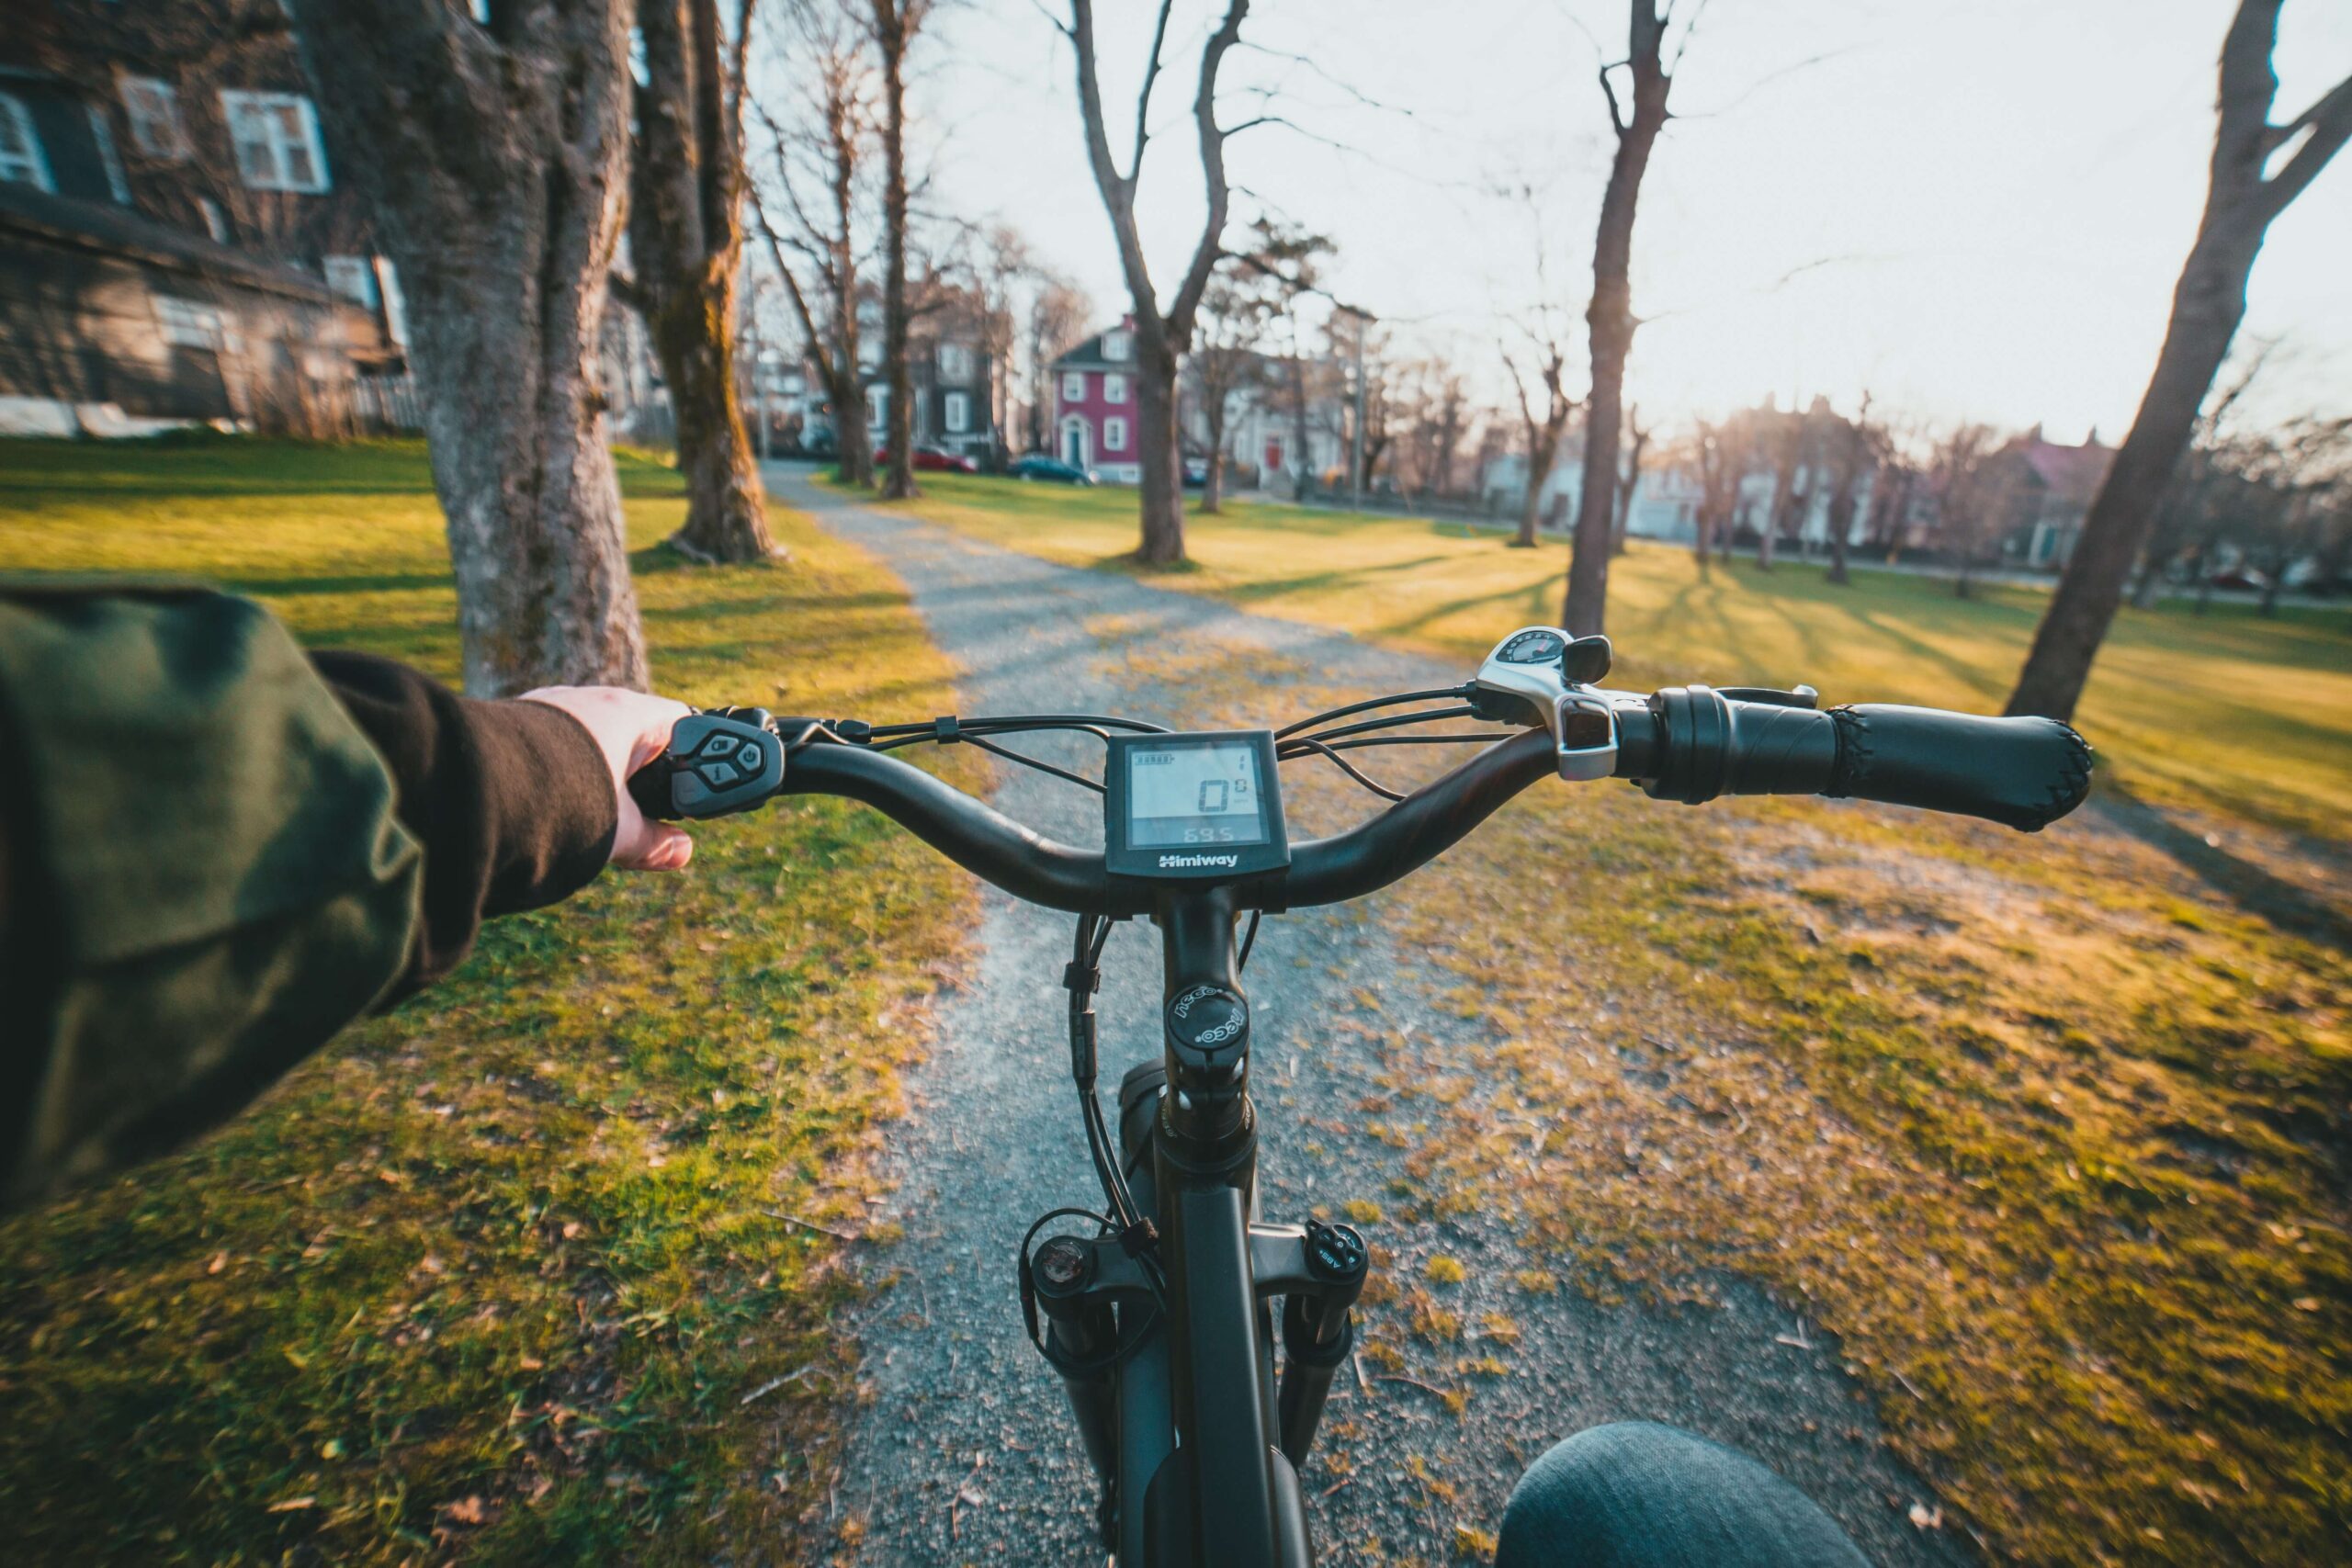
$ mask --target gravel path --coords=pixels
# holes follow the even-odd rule
[[[853,1433],[837,1501],[842,1517],[863,1526],[862,1562],[897,1564],[1102,1562],[1092,1532],[1095,1490],[1054,1376],[1024,1340],[1012,1252],[1032,1218],[1057,1205],[1097,1202],[1068,1075],[1060,976],[1071,921],[986,890],[972,983],[942,1001],[934,1052],[910,1083],[914,1112],[896,1132],[890,1216],[907,1234],[879,1262],[907,1276],[866,1330],[865,1375],[873,1394]],[[1508,1312],[1517,1337],[1458,1347],[1505,1363],[1458,1417],[1410,1383],[1341,1382],[1306,1476],[1320,1561],[1334,1563],[1454,1562],[1456,1527],[1495,1528],[1513,1479],[1551,1440],[1598,1421],[1651,1417],[1746,1448],[1823,1501],[1880,1563],[1968,1562],[1952,1532],[1915,1529],[1908,1511],[1932,1495],[1882,1447],[1871,1414],[1826,1337],[1737,1281],[1717,1281],[1720,1310],[1602,1307],[1571,1292],[1530,1297],[1510,1282],[1527,1263],[1510,1236],[1474,1217],[1366,1226],[1376,1243],[1407,1258],[1442,1250],[1467,1263],[1471,1277],[1445,1303],[1473,1325],[1488,1310]],[[1114,575],[1066,569],[862,506],[772,468],[778,494],[896,568],[939,644],[960,663],[964,712],[1104,711],[1185,723],[1185,688],[1159,671],[1235,651],[1321,682],[1389,689],[1452,683],[1466,673]],[[1476,1027],[1428,1004],[1447,985],[1388,938],[1374,903],[1269,920],[1251,964],[1266,1214],[1294,1221],[1311,1204],[1384,1197],[1411,1153],[1364,1135],[1361,1109],[1404,1041],[1431,1055]],[[1157,1054],[1159,960],[1148,926],[1128,924],[1112,938],[1101,1005],[1105,1086],[1131,1063]],[[1038,773],[1004,768],[997,805],[1046,834],[1074,843],[1100,843],[1099,800]],[[1030,747],[1063,761],[1095,762],[1081,741]]]

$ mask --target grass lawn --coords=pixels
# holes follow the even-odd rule
[[[0,1497],[16,1561],[221,1563],[766,1560],[798,1517],[825,1511],[835,1415],[854,1394],[851,1348],[833,1318],[860,1293],[840,1242],[786,1218],[862,1231],[867,1158],[965,922],[966,886],[911,840],[847,803],[787,801],[754,818],[701,828],[691,876],[603,880],[563,908],[497,922],[452,981],[347,1035],[234,1122],[183,1155],[0,1227]],[[255,594],[311,642],[375,649],[455,675],[454,596],[422,446],[202,441],[186,445],[0,442],[0,570],[191,573]],[[627,456],[620,469],[657,683],[684,697],[813,711],[947,712],[950,676],[888,571],[788,514],[774,517],[795,558],[779,568],[691,569],[657,547],[684,505],[673,472]]]
[[[2290,611],[2268,622],[2240,607],[2217,607],[2202,617],[2170,604],[2154,612],[2125,610],[2100,657],[2078,721],[2104,759],[2103,781],[2167,803],[2192,805],[2334,840],[2352,814],[2352,611]],[[1996,713],[2021,662],[2046,597],[2031,590],[1992,587],[1963,603],[1939,580],[1859,570],[1853,588],[1826,585],[1822,568],[1789,563],[1766,575],[1747,560],[1700,580],[1689,551],[1637,543],[1612,567],[1609,627],[1621,660],[1613,684],[1812,682],[1826,703],[1879,700]],[[1557,620],[1567,552],[1556,539],[1532,552],[1506,549],[1495,533],[1418,520],[1233,502],[1227,517],[1189,519],[1190,569],[1169,584],[1472,663],[1510,628]],[[1136,547],[1135,492],[1115,488],[1080,489],[928,473],[915,512],[1008,546],[1074,565],[1109,564]]]
[[[1852,804],[1747,800],[1687,810],[1618,787],[1532,792],[1385,903],[1405,946],[1437,964],[1452,1007],[1487,1024],[1485,1046],[1444,1059],[1399,1042],[1361,1133],[1409,1147],[1415,1189],[1384,1196],[1391,1219],[1430,1219],[1469,1206],[1512,1217],[1556,1262],[1521,1286],[1646,1297],[1704,1312],[1720,1270],[1762,1281],[1838,1346],[1890,1437],[1990,1557],[2064,1565],[2339,1561],[2352,1529],[2352,898],[2344,823],[2352,795],[2352,643],[2343,614],[2281,618],[2127,613],[2096,677],[2081,723],[2107,761],[2104,804],[2040,835]],[[1687,553],[1636,547],[1615,573],[1611,615],[1626,683],[1812,680],[1830,701],[1888,698],[1996,709],[2040,604],[2021,592],[1958,604],[1941,583],[1881,573],[1838,591],[1806,567],[1696,570]],[[1254,507],[1193,525],[1193,568],[1159,581],[1436,653],[1464,671],[1504,632],[1555,616],[1564,548],[1527,552],[1420,523]],[[1134,496],[927,475],[920,514],[1071,563],[1107,564],[1132,547]],[[1467,1399],[1488,1373],[1409,1280],[1400,1300],[1371,1299],[1365,1351]],[[1251,670],[1189,672],[1212,724],[1295,717],[1313,694],[1286,689],[1275,716]]]

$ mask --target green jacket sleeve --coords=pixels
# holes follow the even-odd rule
[[[354,655],[305,656],[280,626],[253,603],[205,590],[0,584],[0,1208],[10,1208],[166,1149],[236,1111],[368,1007],[388,1005],[459,962],[485,916],[555,901],[594,876],[607,858],[614,826],[613,788],[594,741],[567,714],[532,703],[473,703],[391,661]]]

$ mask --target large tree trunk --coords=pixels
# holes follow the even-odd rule
[[[1794,485],[1794,459],[1784,452],[1776,473],[1774,492],[1766,508],[1759,534],[1758,566],[1760,570],[1769,571],[1772,569],[1776,544],[1781,519],[1790,507]]]
[[[1313,477],[1311,471],[1311,427],[1303,356],[1295,354],[1290,363],[1291,403],[1293,450],[1290,456],[1294,477],[1293,500],[1300,502],[1310,500],[1313,492]]]
[[[910,34],[906,6],[898,0],[875,0],[876,39],[882,59],[885,109],[883,119],[885,252],[884,368],[888,391],[886,437],[889,459],[882,493],[886,499],[908,499],[920,493],[912,468],[914,423],[911,370],[909,361],[908,239],[908,189],[906,164],[904,60]]]
[[[1137,558],[1148,565],[1173,565],[1185,560],[1185,548],[1181,463],[1178,458],[1177,397],[1177,360],[1164,336],[1138,323],[1134,339],[1136,359],[1136,428],[1140,470],[1140,541]]]
[[[1554,445],[1543,439],[1544,432],[1530,430],[1531,455],[1527,483],[1516,536],[1510,542],[1512,547],[1531,548],[1537,546],[1543,491],[1547,483],[1554,462]]]
[[[531,28],[484,28],[440,0],[298,1],[300,46],[338,159],[371,198],[382,243],[401,276],[436,491],[445,513],[456,581],[464,683],[476,695],[502,695],[551,682],[645,686],[648,670],[596,374],[609,269],[625,215],[629,7],[612,0],[579,0],[551,8]]]
[[[2171,478],[2189,443],[2200,406],[2245,310],[2247,280],[2268,226],[2352,134],[2352,78],[2340,84],[2293,123],[2302,139],[2269,123],[2278,84],[2270,63],[2281,0],[2243,0],[2223,43],[2219,68],[2219,121],[2205,212],[2175,293],[2168,331],[2142,404],[2087,515],[2005,712],[2071,718],[2120,604],[2126,577],[2148,539]],[[2295,149],[2274,175],[2263,172],[2272,154],[2291,144]]]
[[[1225,418],[1221,409],[1228,394],[1220,392],[1206,400],[1209,405],[1206,414],[1207,450],[1203,499],[1199,510],[1204,514],[1220,514],[1223,488],[1225,433]]]
[[[690,558],[708,562],[761,560],[775,553],[751,438],[743,419],[734,351],[741,262],[742,149],[736,88],[726,71],[716,0],[639,0],[639,14],[645,81],[638,88],[630,227],[635,295],[662,367],[675,422],[679,463],[687,483],[687,514],[671,545]]]
[[[1847,585],[1849,581],[1848,570],[1849,540],[1857,509],[1855,491],[1860,478],[1860,462],[1849,451],[1841,458],[1826,511],[1831,560],[1826,581],[1833,584]],[[1860,442],[1860,434],[1849,432],[1833,434],[1833,439]]]
[[[1601,79],[1618,141],[1596,231],[1593,295],[1588,308],[1592,385],[1588,403],[1583,479],[1562,622],[1575,636],[1599,635],[1605,630],[1607,582],[1617,479],[1624,372],[1635,327],[1630,288],[1631,244],[1640,187],[1657,136],[1666,121],[1668,87],[1659,51],[1665,25],[1652,0],[1632,0],[1629,62],[1634,86],[1631,118],[1623,118],[1604,67]]]

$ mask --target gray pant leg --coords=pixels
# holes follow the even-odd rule
[[[1622,1423],[1587,1429],[1553,1447],[1521,1478],[1507,1506],[1495,1568],[1869,1568],[1866,1560],[1836,1523],[1799,1489],[1743,1453],[1669,1427],[1648,1423]]]

